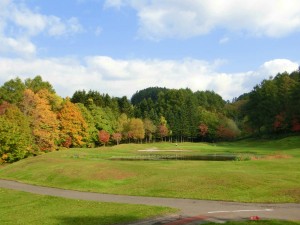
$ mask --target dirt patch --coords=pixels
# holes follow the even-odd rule
[[[143,150],[138,150],[138,152],[187,152],[190,150],[183,150],[179,149],[173,150],[162,150],[158,149],[155,147],[153,148],[151,148]]]
[[[281,154],[275,154],[273,155],[268,155],[261,157],[253,156],[252,155],[251,160],[267,160],[282,159],[288,159],[293,157],[291,155]]]
[[[97,180],[122,180],[133,177],[136,175],[133,173],[127,172],[111,168],[111,169],[103,171],[96,172],[91,174],[89,177],[90,179]]]
[[[186,152],[189,150],[158,150],[149,149],[145,150],[137,150],[140,152]]]
[[[282,194],[290,197],[294,199],[296,203],[297,202],[300,202],[300,188],[296,189],[297,188],[293,189],[288,189],[283,191],[282,190],[280,194],[282,195]]]

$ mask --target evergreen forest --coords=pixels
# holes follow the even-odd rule
[[[139,143],[163,141],[176,142],[202,142],[230,141],[250,137],[273,137],[294,134],[300,134],[300,70],[289,73],[280,73],[256,85],[251,92],[245,93],[229,102],[213,91],[193,91],[189,89],[171,89],[160,87],[150,87],[136,92],[131,99],[125,97],[113,97],[95,90],[76,90],[72,97],[63,98],[58,95],[51,84],[38,76],[24,80],[17,78],[9,80],[0,87],[0,163],[17,161],[32,155],[36,155],[46,152],[70,148],[87,148],[124,143]]]

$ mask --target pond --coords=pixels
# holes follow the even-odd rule
[[[220,155],[216,154],[200,155],[178,155],[172,154],[168,155],[156,154],[151,154],[149,155],[139,155],[129,156],[115,157],[111,157],[110,160],[129,161],[151,161],[170,160],[185,160],[204,161],[233,161],[238,159],[238,155]]]

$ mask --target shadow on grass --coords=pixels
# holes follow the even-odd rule
[[[63,225],[109,225],[126,224],[130,222],[136,222],[140,220],[140,218],[133,216],[126,216],[117,215],[113,216],[101,216],[97,217],[93,216],[81,216],[75,217],[77,216],[72,216],[68,217],[68,216],[61,217],[57,217],[58,224]]]

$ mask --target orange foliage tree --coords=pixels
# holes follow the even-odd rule
[[[120,133],[113,133],[112,135],[112,139],[117,142],[117,146],[118,145],[122,138],[122,134]]]
[[[110,138],[110,134],[106,131],[104,130],[100,130],[98,134],[99,140],[103,145],[104,143],[104,146],[108,143]]]
[[[80,109],[67,98],[63,104],[61,109],[58,114],[58,118],[60,123],[60,141],[63,146],[68,147],[72,146],[76,147],[83,146],[88,137],[88,128],[87,124],[82,115]]]
[[[57,149],[56,141],[58,140],[58,133],[59,135],[58,124],[59,124],[55,113],[51,109],[51,107],[48,100],[41,98],[30,89],[26,89],[24,92],[24,96],[23,100],[21,104],[21,108],[24,114],[30,118],[30,124],[32,128],[32,132],[36,143],[40,150],[45,151],[52,151]]]
[[[206,124],[202,123],[201,123],[198,128],[199,128],[200,135],[202,138],[202,139],[207,135],[208,131],[208,126]]]

